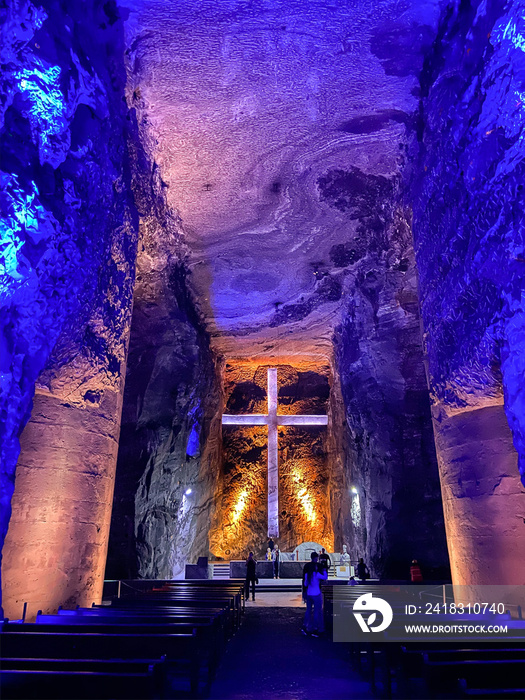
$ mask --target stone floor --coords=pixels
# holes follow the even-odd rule
[[[210,700],[366,700],[373,697],[367,684],[351,668],[342,645],[333,643],[330,638],[313,638],[303,636],[300,631],[304,610],[297,607],[268,607],[257,599],[255,604],[250,603],[246,610],[242,627],[228,645],[211,689]],[[269,593],[264,596],[280,596],[285,594]]]
[[[305,608],[301,593],[279,592],[256,593],[256,599],[253,603],[250,599],[246,602],[246,606],[251,608],[264,607],[300,607]]]

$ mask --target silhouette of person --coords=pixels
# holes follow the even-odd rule
[[[246,561],[247,568],[246,569],[245,594],[246,601],[249,599],[249,593],[250,585],[251,583],[252,595],[252,600],[255,601],[255,585],[257,580],[256,573],[256,566],[257,562],[254,558],[254,553],[249,551],[249,555]]]
[[[326,552],[324,548],[322,548],[319,557],[319,566],[324,568],[327,572],[328,571],[331,565],[331,561],[330,557]]]
[[[370,573],[367,566],[364,561],[362,557],[361,557],[358,562],[357,569],[357,577],[362,581],[367,579],[370,578]]]

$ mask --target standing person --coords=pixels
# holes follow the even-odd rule
[[[268,543],[268,549],[270,549],[270,551],[273,551],[275,545],[273,539],[270,537],[269,536]]]
[[[422,572],[417,560],[413,559],[410,569],[410,575],[412,583],[422,583],[423,579]]]
[[[366,580],[366,579],[370,578],[370,573],[367,566],[364,561],[362,557],[361,557],[358,562],[357,569],[357,577],[362,581]]]
[[[331,560],[329,555],[326,552],[324,548],[322,548],[319,557],[319,566],[323,568],[328,572],[330,568],[331,564]]]
[[[316,551],[311,553],[311,563],[304,566],[305,571],[303,584],[306,590],[306,602],[307,606],[302,631],[305,634],[317,637],[324,631],[323,604],[320,582],[327,579],[328,575],[326,570],[320,568],[318,561],[319,556]]]
[[[254,553],[249,551],[249,555],[246,561],[246,570],[245,593],[245,597],[247,601],[249,598],[249,592],[250,584],[251,582],[252,594],[252,601],[255,601],[255,585],[257,581],[256,572],[256,566],[257,562],[254,558]]]
[[[280,567],[280,553],[278,545],[276,545],[272,553],[273,566],[274,574],[274,579],[279,579]]]
[[[268,546],[265,557],[266,561],[272,561],[273,557],[272,556],[272,551]]]

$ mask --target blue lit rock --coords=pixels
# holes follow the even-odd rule
[[[382,219],[382,198],[389,198],[390,178],[401,170],[407,127],[414,123],[418,107],[418,74],[437,27],[439,0],[411,0],[399,11],[399,4],[388,0],[339,4],[325,0],[278,0],[260,5],[238,2],[226,5],[208,0],[172,4],[133,0],[127,32],[137,96],[148,118],[144,126],[165,183],[168,204],[179,212],[187,234],[192,288],[214,348],[228,359],[261,355],[331,355],[331,333],[340,320],[345,271],[338,262],[337,246],[351,245],[360,224],[358,210]],[[336,191],[346,185],[354,189],[353,201],[341,206]]]
[[[426,62],[422,80],[422,107],[419,133],[420,155],[414,178],[414,233],[434,421],[453,578],[457,582],[522,584],[525,580],[524,558],[517,555],[525,547],[525,493],[519,479],[518,466],[523,476],[525,455],[525,411],[523,386],[525,321],[523,301],[525,282],[524,252],[525,112],[522,95],[525,70],[523,1],[516,0],[505,11],[499,2],[452,5],[442,20],[438,40]]]
[[[38,11],[29,3],[11,3],[3,12],[0,99],[1,196],[0,293],[1,400],[0,411],[1,541],[6,533],[17,458],[19,479],[13,503],[13,515],[4,552],[4,592],[9,616],[18,617],[23,600],[47,610],[67,601],[87,602],[100,597],[111,505],[127,335],[129,328],[137,237],[137,215],[132,201],[126,143],[130,128],[124,96],[122,25],[112,3],[69,4],[66,12],[56,3],[45,3]],[[19,438],[33,408],[33,417],[23,434],[21,456]]]

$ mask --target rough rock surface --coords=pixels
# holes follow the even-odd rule
[[[253,550],[259,558],[265,553],[268,528],[267,456],[268,430],[264,426],[240,427],[223,425],[223,460],[213,524],[210,533],[210,550],[215,557],[229,559],[245,558],[248,551]],[[292,427],[278,427],[279,467],[279,538],[274,538],[282,551],[292,551],[299,544],[306,541],[319,541],[328,551],[333,551],[334,541],[330,497],[332,481],[330,456],[328,450],[327,427]],[[306,362],[295,366],[278,364],[278,415],[327,415],[330,388],[329,367]],[[224,372],[225,413],[232,415],[267,413],[267,365],[227,364]]]
[[[0,412],[1,542],[6,533],[21,431],[29,418],[36,379],[40,375],[34,423],[25,435],[21,482],[6,555],[10,571],[8,596],[13,603],[23,597],[40,575],[39,592],[46,604],[56,582],[60,603],[84,593],[94,599],[100,594],[111,504],[126,337],[129,327],[137,227],[131,196],[126,154],[127,108],[123,100],[125,76],[121,57],[123,49],[122,24],[112,1],[87,4],[42,2],[37,9],[29,2],[7,3],[2,12],[0,108],[1,190],[0,271]],[[19,615],[18,607],[8,614]]]
[[[447,576],[448,569],[442,507],[421,341],[415,264],[408,213],[392,200],[384,209],[383,226],[373,228],[364,221],[359,244],[360,255],[347,263],[349,274],[345,291],[347,307],[346,317],[336,333],[337,369],[340,379],[343,404],[339,409],[345,421],[344,436],[346,487],[343,492],[339,528],[353,560],[363,556],[375,575],[406,579],[412,557],[419,560],[427,578]]]
[[[384,200],[390,198],[390,177],[402,166],[406,131],[417,117],[418,74],[434,35],[439,13],[439,0],[413,0],[401,5],[395,0],[337,3],[327,0],[278,0],[269,4],[183,0],[175,4],[149,0],[127,0],[132,12],[127,25],[139,100],[145,105],[154,156],[166,184],[168,203],[180,212],[190,249],[191,283],[215,349],[227,358],[276,355],[279,349],[289,355],[332,355],[331,334],[344,306],[342,295],[345,259],[359,254],[352,242],[360,224],[357,209],[366,207],[368,217],[381,220]],[[342,197],[332,206],[335,192],[343,186],[354,188],[357,201],[351,204]],[[373,191],[367,186],[373,175]]]
[[[438,462],[454,581],[524,583],[525,569],[514,553],[524,546],[524,492],[518,470],[525,474],[524,327],[524,2],[491,0],[342,2],[285,0],[269,3],[130,0],[125,42],[130,66],[125,105],[122,25],[111,1],[92,5],[44,2],[42,10],[23,2],[4,12],[0,94],[1,206],[0,269],[1,506],[5,533],[21,430],[28,420],[36,377],[35,413],[25,432],[19,473],[27,491],[13,520],[11,554],[24,541],[20,570],[63,567],[53,582],[59,595],[78,599],[78,591],[60,587],[75,569],[75,547],[59,545],[68,515],[87,526],[75,535],[83,568],[98,572],[78,585],[88,592],[99,586],[117,437],[138,224],[141,234],[108,576],[179,576],[185,561],[209,552],[232,557],[265,541],[265,429],[221,430],[221,407],[233,413],[264,410],[266,365],[288,365],[280,408],[330,413],[327,433],[281,429],[282,480],[283,547],[292,548],[303,537],[339,551],[346,542],[353,559],[363,555],[376,575],[406,576],[411,557],[420,558],[426,577],[447,573]],[[30,560],[30,541],[44,541],[35,527],[43,511],[54,529],[49,557]],[[322,527],[304,527],[297,487],[316,495]],[[252,510],[238,497],[249,484],[261,497]],[[97,485],[74,500],[63,484],[78,492],[77,481]],[[235,531],[228,516],[237,509],[250,515]],[[131,199],[126,143],[131,149],[134,204]]]
[[[398,3],[277,2],[269,6],[183,2],[173,6],[151,0],[130,0],[131,15],[127,27],[134,82],[133,98],[144,114],[142,137],[149,135],[152,157],[158,162],[169,205],[180,213],[189,249],[190,285],[210,336],[212,348],[233,365],[238,358],[263,366],[281,356],[331,365],[332,389],[328,404],[333,420],[321,450],[329,455],[330,511],[336,550],[346,541],[354,556],[365,555],[377,573],[406,575],[410,557],[420,555],[428,571],[447,571],[442,514],[419,329],[419,318],[409,213],[399,206],[400,177],[406,162],[406,145],[417,124],[420,70],[437,28],[439,2],[408,2],[401,12]],[[247,466],[261,497],[257,513],[250,511],[254,533],[237,544],[238,550],[265,539],[264,429],[235,430],[238,440],[225,436],[226,456],[219,494],[227,502],[227,479],[240,478],[241,463]],[[218,533],[223,533],[230,501],[215,514],[212,552],[232,557]],[[213,432],[212,471],[221,464]],[[406,553],[403,537],[409,527],[413,551]]]
[[[523,1],[519,0],[504,5],[499,2],[452,3],[442,20],[437,39],[424,67],[419,131],[420,157],[414,175],[414,232],[434,421],[454,582],[523,584],[525,577],[524,558],[517,555],[525,546],[525,492],[519,480],[518,463],[523,476],[525,458],[524,359],[525,320],[523,291],[525,280],[524,254],[525,110],[523,103],[523,76],[525,71]]]
[[[164,185],[158,168],[149,158],[150,147],[141,104],[137,99],[133,101],[142,141],[134,151],[132,160],[135,201],[140,217],[140,236],[132,324],[114,502],[106,576],[110,578],[183,578],[185,565],[208,553],[208,532],[219,463],[220,416],[216,415],[220,400],[216,363],[209,346],[209,339],[197,316],[187,288],[187,252],[180,220],[167,205]],[[133,94],[133,76],[129,77],[128,92]]]

